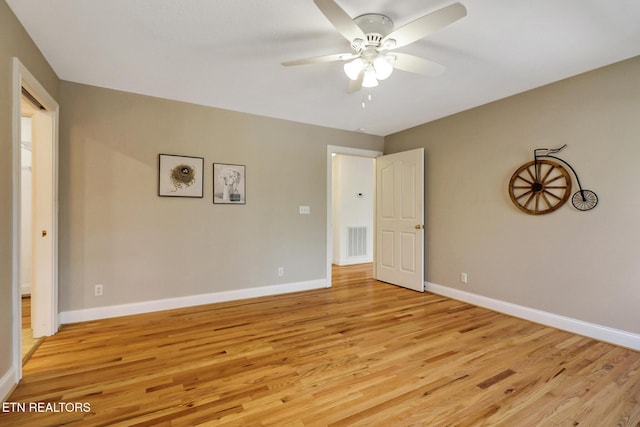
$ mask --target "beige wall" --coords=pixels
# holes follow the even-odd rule
[[[635,333],[640,333],[640,228],[637,224],[640,213],[640,57],[625,61],[389,136],[385,140],[386,154],[423,146],[426,151],[426,281],[497,299]],[[584,187],[597,193],[601,202],[593,211],[579,212],[569,203],[549,215],[533,216],[522,213],[511,203],[507,188],[510,177],[521,164],[531,160],[533,148],[561,146],[566,143],[568,147],[560,155],[576,169]],[[468,273],[469,284],[459,284],[461,271]]]
[[[372,150],[382,150],[383,138],[200,106],[66,82],[61,83],[60,183],[60,310],[65,311],[175,297],[323,279],[326,274],[326,145],[340,145]],[[196,156],[205,158],[204,199],[158,197],[158,153]],[[247,205],[212,205],[212,162],[246,165]],[[94,284],[104,284],[104,297],[94,297]],[[310,205],[312,215],[299,215],[298,205]],[[278,267],[284,267],[285,277],[278,277]]]
[[[58,94],[58,81],[57,77],[4,1],[0,1],[0,150],[3,154],[0,158],[0,378],[11,368],[13,319],[12,276],[13,272],[12,259],[12,239],[13,185],[12,181],[13,167],[12,119],[13,111],[13,57],[17,57],[55,99]]]

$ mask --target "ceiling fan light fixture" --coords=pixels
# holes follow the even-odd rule
[[[345,74],[349,77],[348,78],[354,81],[358,80],[359,76],[362,71],[364,67],[364,63],[361,58],[357,58],[352,61],[345,64],[344,67]]]
[[[375,77],[379,80],[384,80],[388,78],[392,74],[393,70],[393,66],[389,59],[386,55],[378,55],[373,62],[373,67],[375,71]]]
[[[376,73],[372,66],[367,66],[369,67],[365,68],[364,73],[362,84],[363,87],[369,88],[378,86],[378,81],[376,77]]]
[[[422,16],[396,29],[393,22],[388,16],[376,13],[367,13],[353,18],[338,5],[336,0],[314,0],[315,4],[334,27],[351,45],[352,53],[326,55],[292,61],[283,62],[282,66],[288,66],[338,61],[344,61],[343,69],[350,80],[346,90],[350,94],[364,88],[378,87],[379,81],[389,78],[395,67],[403,71],[430,76],[442,73],[444,66],[411,54],[401,53],[392,53],[392,50],[415,42],[442,28],[468,15],[465,6],[458,2],[454,3]]]

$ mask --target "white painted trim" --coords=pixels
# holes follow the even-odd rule
[[[2,402],[5,402],[13,391],[17,384],[19,380],[13,367],[11,367],[0,379],[0,397]]]
[[[461,301],[527,320],[588,337],[635,350],[640,352],[640,335],[629,332],[600,325],[556,314],[535,309],[511,303],[432,283],[425,282],[427,291]]]
[[[332,214],[333,210],[332,201],[332,154],[339,154],[370,158],[375,158],[380,156],[384,153],[379,151],[359,149],[355,148],[340,146],[327,145],[327,232],[327,269],[326,273],[327,287],[331,287],[332,279],[333,245],[333,233]],[[374,237],[374,254],[375,252],[375,235]]]
[[[21,281],[20,272],[20,256],[21,244],[20,240],[21,220],[21,172],[21,149],[21,121],[20,117],[21,105],[21,63],[14,57],[13,68],[13,85],[12,122],[13,172],[12,207],[13,218],[12,231],[12,296],[13,310],[12,365],[12,369],[19,380],[22,376],[21,345],[22,347],[21,318],[22,314],[21,297],[19,290],[19,285]]]
[[[370,263],[374,261],[372,256],[370,255],[365,255],[367,256],[351,257],[343,257],[338,259],[337,265],[342,266],[352,265],[366,263]]]
[[[282,294],[326,288],[326,279],[318,279],[309,281],[277,285],[234,290],[172,298],[93,308],[61,312],[60,317],[62,324],[81,322],[138,314],[209,304]]]

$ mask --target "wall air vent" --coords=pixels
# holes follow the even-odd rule
[[[367,255],[367,226],[349,226],[347,229],[347,257],[359,257]]]

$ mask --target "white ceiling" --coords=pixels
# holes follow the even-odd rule
[[[398,51],[428,58],[448,67],[441,77],[426,77],[398,71],[371,91],[372,101],[362,109],[363,93],[346,93],[347,80],[340,62],[284,67],[279,64],[284,61],[350,51],[349,43],[338,33],[311,0],[6,0],[60,78],[70,81],[267,116],[378,135],[386,135],[640,54],[640,0],[458,0],[467,7],[467,16],[445,28]],[[456,0],[335,0],[352,17],[367,13],[383,13],[391,18],[397,28],[425,14],[454,2]]]

